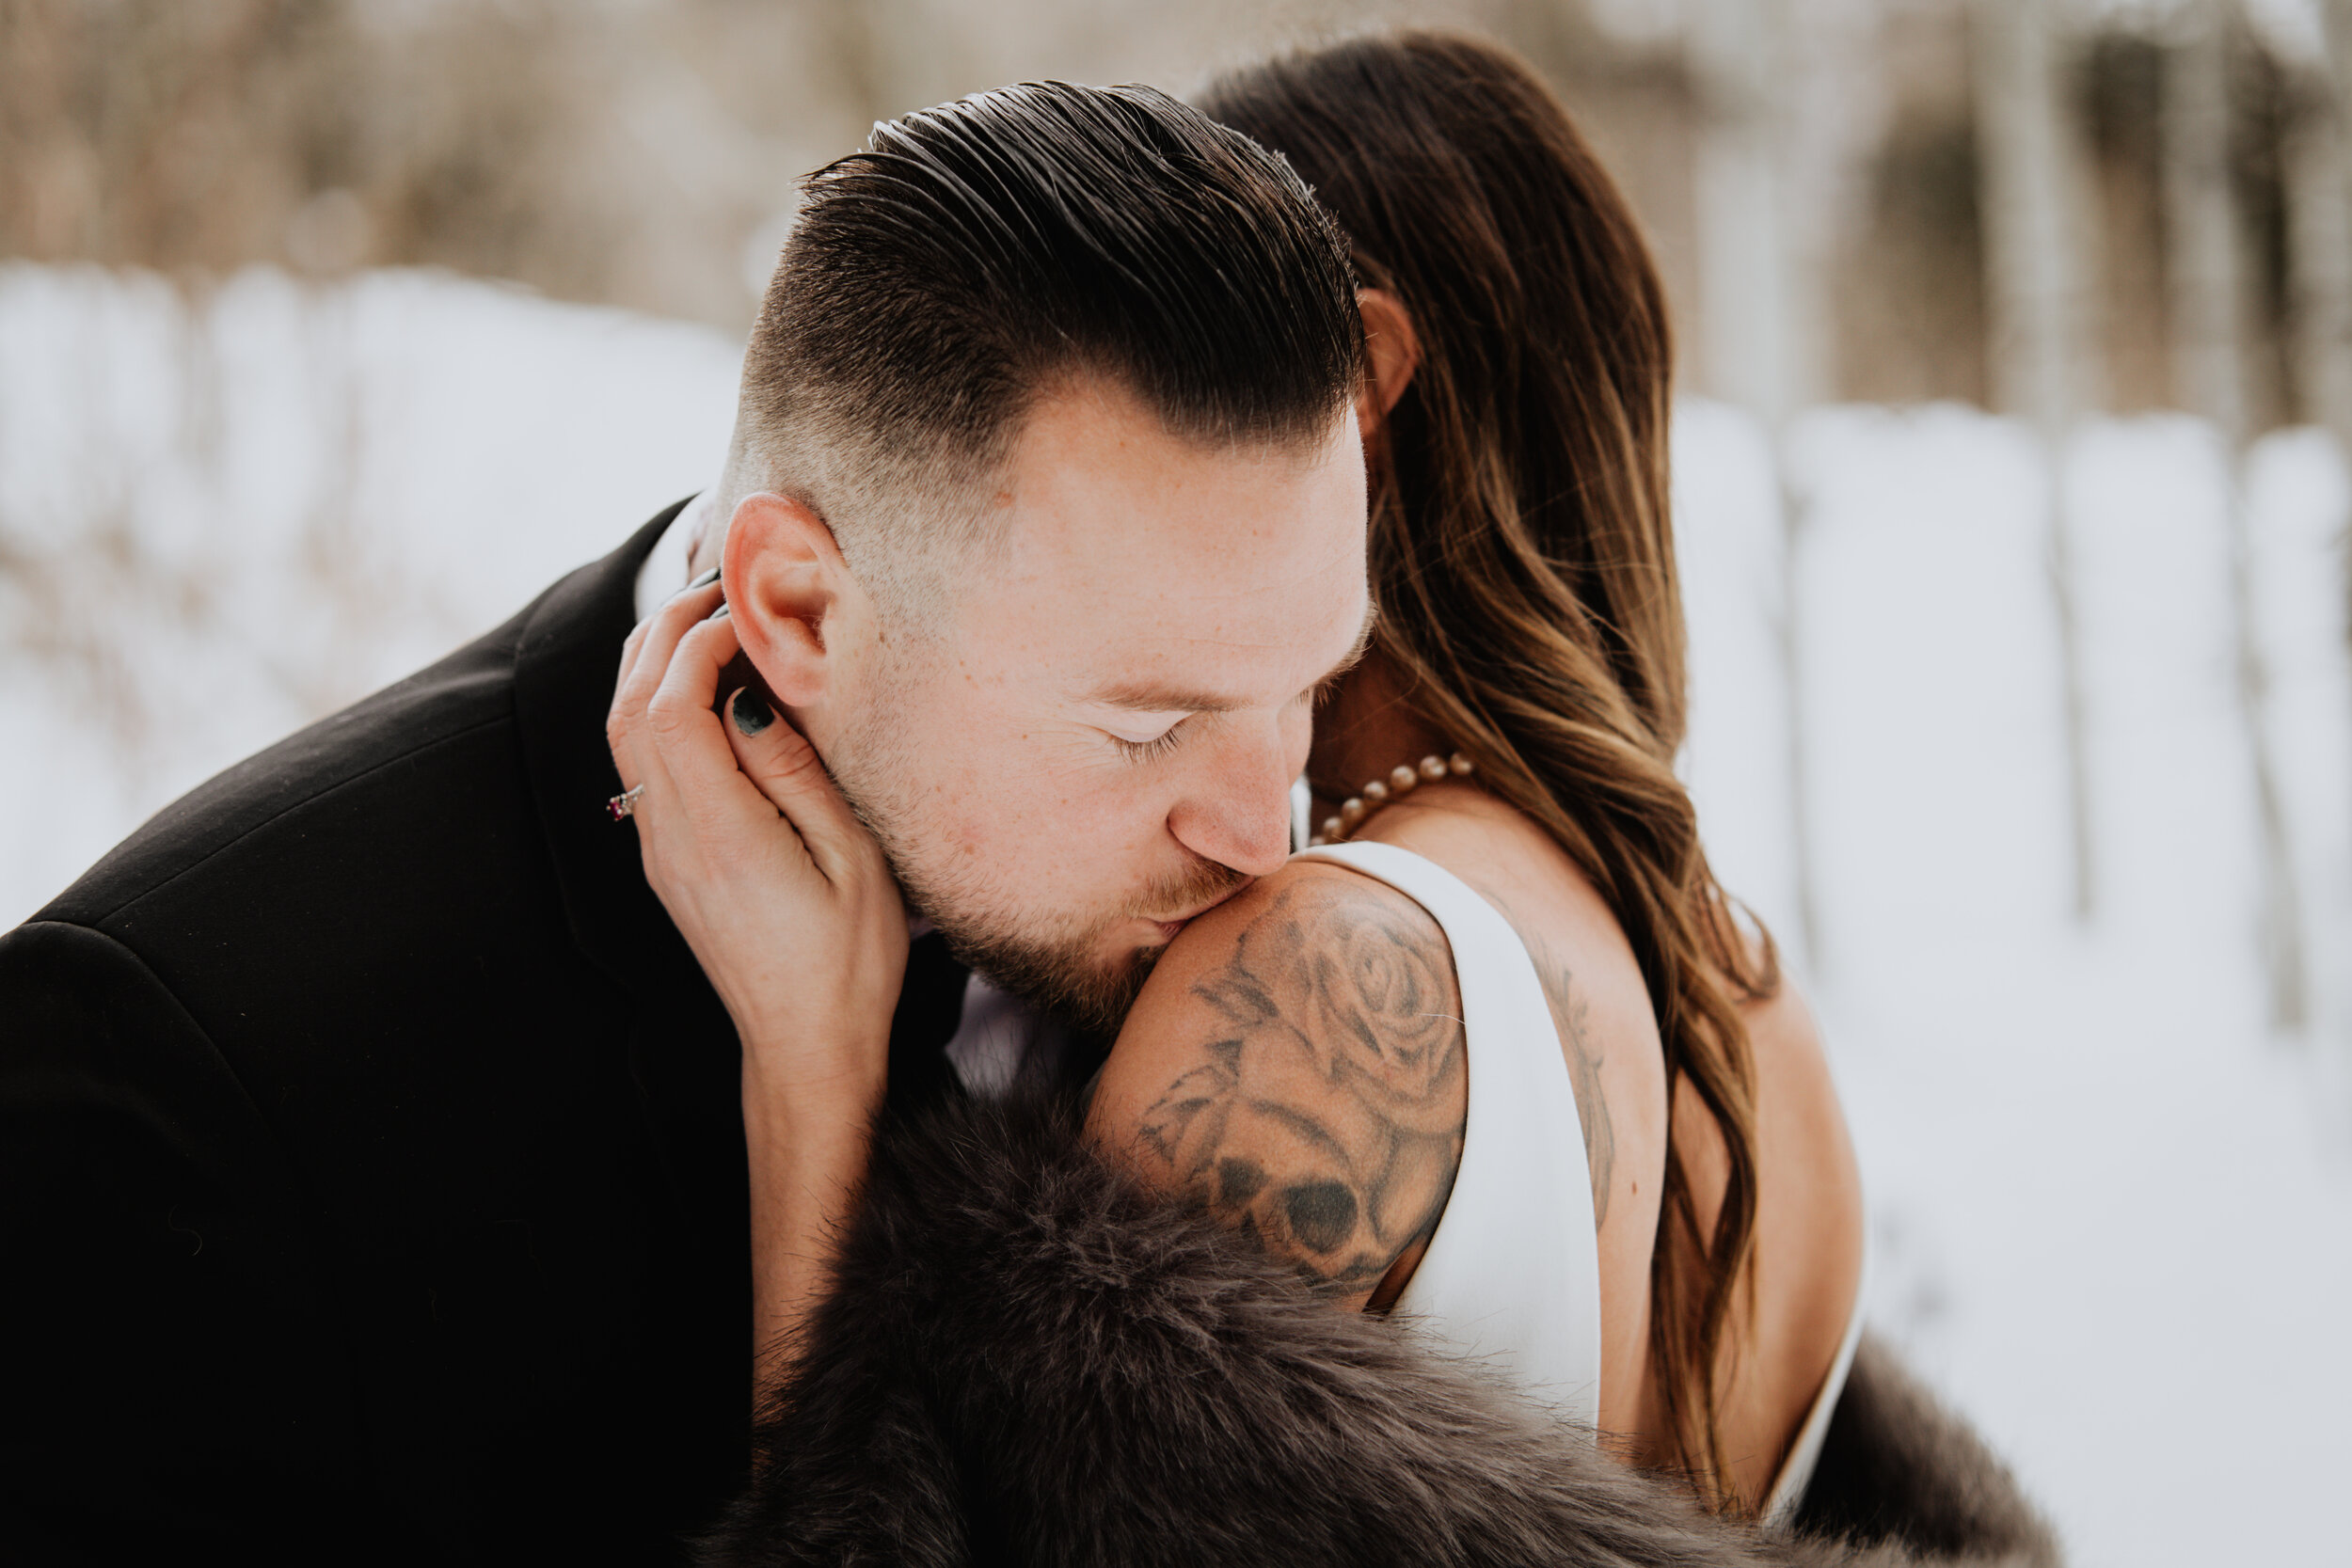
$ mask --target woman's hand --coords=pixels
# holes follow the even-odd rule
[[[722,716],[713,710],[721,673],[739,647],[715,582],[688,589],[636,628],[626,642],[607,737],[625,788],[643,788],[632,807],[647,878],[727,1008],[745,1048],[746,1092],[784,1112],[872,1113],[885,1085],[888,1031],[903,976],[908,942],[902,901],[880,849],[839,795],[810,744],[752,690],[732,692]]]
[[[647,877],[728,1009],[743,1046],[742,1089],[752,1227],[755,1409],[787,1378],[805,1319],[828,1287],[831,1250],[864,1182],[872,1118],[886,1088],[888,1036],[905,968],[909,938],[900,896],[879,847],[838,794],[810,744],[749,689],[730,694],[724,722],[713,710],[721,673],[739,649],[731,619],[712,612],[721,591],[714,582],[687,589],[629,636],[608,723],[608,738],[625,787],[642,790],[633,806]]]

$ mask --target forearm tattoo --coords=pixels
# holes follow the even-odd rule
[[[1466,1045],[1453,960],[1442,932],[1424,911],[1386,892],[1314,877],[1286,886],[1241,935],[1230,961],[1191,989],[1212,1016],[1195,1066],[1175,1080],[1143,1116],[1141,1145],[1224,1216],[1258,1236],[1273,1252],[1296,1260],[1321,1288],[1343,1296],[1372,1290],[1407,1248],[1435,1229],[1459,1164],[1466,1119]]]

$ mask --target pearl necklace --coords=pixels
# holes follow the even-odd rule
[[[1471,760],[1458,751],[1444,758],[1433,753],[1422,758],[1417,767],[1401,763],[1383,779],[1376,779],[1364,784],[1359,794],[1343,801],[1338,814],[1325,819],[1319,832],[1310,841],[1311,847],[1343,842],[1383,807],[1415,789],[1422,781],[1437,782],[1452,776],[1467,776],[1474,770]]]

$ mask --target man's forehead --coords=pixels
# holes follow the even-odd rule
[[[1284,445],[1214,445],[1172,435],[1130,391],[1099,381],[1041,400],[994,495],[996,545],[961,596],[976,618],[966,625],[1062,699],[1141,709],[1200,711],[1261,705],[1275,683],[1314,679],[1358,631],[1365,598],[1362,468],[1350,414],[1337,415],[1327,440]]]
[[[1259,706],[1314,683],[1337,664],[1350,663],[1369,635],[1372,615],[1358,538],[1301,572],[1246,551],[1210,554],[1209,566],[1136,563],[1053,581],[1042,576],[1004,597],[991,615],[993,637],[1054,699],[1139,712],[1221,712]]]

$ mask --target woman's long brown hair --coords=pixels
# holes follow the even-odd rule
[[[1227,74],[1202,95],[1202,109],[1288,158],[1351,235],[1360,281],[1396,295],[1416,325],[1422,359],[1388,418],[1386,471],[1375,477],[1370,570],[1382,612],[1375,643],[1406,678],[1414,709],[1473,759],[1485,786],[1545,827],[1608,899],[1639,961],[1663,1045],[1670,1096],[1694,1093],[1720,1131],[1729,1166],[1713,1227],[1702,1227],[1691,1175],[1671,1136],[1651,1275],[1650,1356],[1669,1432],[1652,1436],[1715,1507],[1737,1510],[1716,1420],[1754,1241],[1756,1209],[1753,1064],[1736,1000],[1769,995],[1779,982],[1769,938],[1750,951],[1702,852],[1692,804],[1672,766],[1685,731],[1685,635],[1669,517],[1670,328],[1659,276],[1628,206],[1559,102],[1526,67],[1502,50],[1465,38],[1410,32],[1359,39]]]

